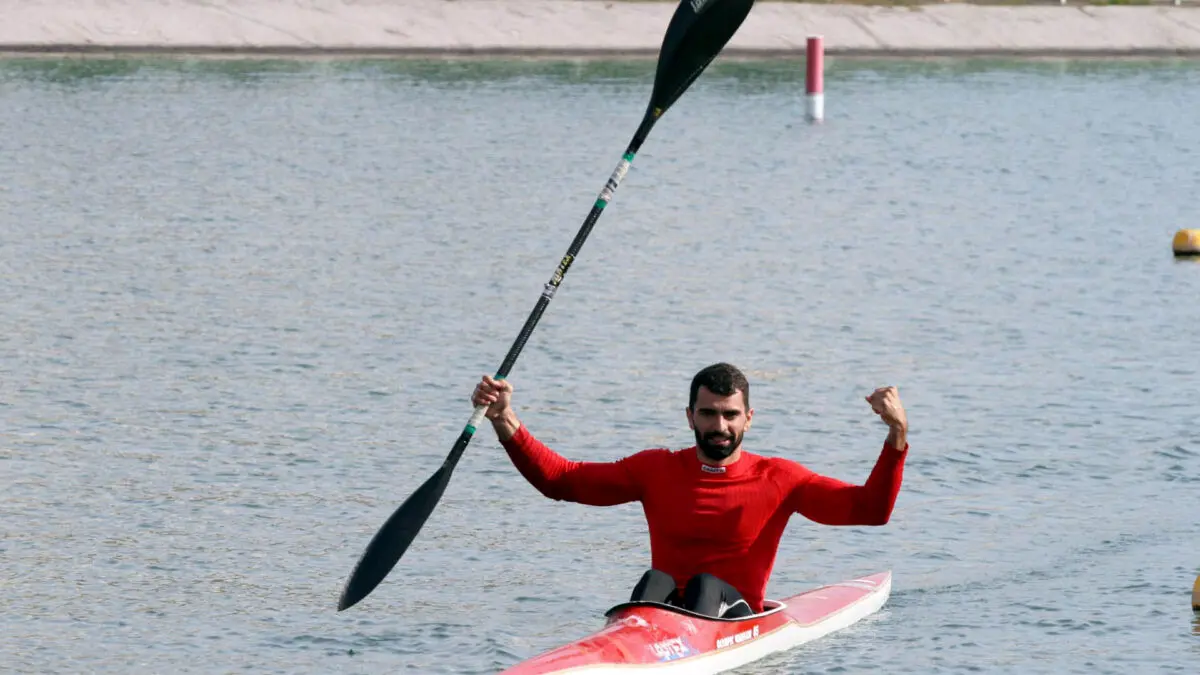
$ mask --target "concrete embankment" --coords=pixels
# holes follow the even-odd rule
[[[624,2],[617,0],[0,0],[0,51],[43,52],[177,51],[202,53],[519,54],[655,54],[676,2]],[[760,0],[726,49],[726,54],[757,55],[802,54],[808,34],[822,34],[828,53],[898,55],[1012,54],[1023,55],[1124,55],[1161,54],[1200,55],[1200,3],[1180,6],[992,6],[944,4],[903,7],[809,4]]]

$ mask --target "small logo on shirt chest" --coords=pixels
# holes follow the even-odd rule
[[[722,466],[713,466],[705,464],[701,464],[701,469],[706,472],[714,474],[722,474],[726,473],[726,467]]]

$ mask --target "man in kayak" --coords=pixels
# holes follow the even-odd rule
[[[865,484],[855,485],[816,473],[789,459],[752,454],[742,448],[743,435],[750,428],[754,412],[749,406],[749,385],[744,375],[732,365],[720,362],[700,370],[692,380],[686,416],[697,445],[682,450],[646,449],[613,462],[579,462],[566,459],[536,439],[511,409],[512,384],[485,375],[472,393],[473,405],[489,405],[486,414],[514,465],[531,484],[548,498],[599,506],[641,501],[648,524],[652,565],[635,587],[630,600],[664,602],[710,616],[733,618],[761,612],[767,584],[783,532],[793,512],[817,523],[838,526],[878,526],[888,523],[900,486],[908,448],[906,415],[895,387],[878,388],[865,398],[873,410],[890,428],[881,452]]]

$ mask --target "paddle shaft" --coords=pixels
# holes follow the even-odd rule
[[[485,416],[488,405],[477,406],[440,468],[399,507],[371,540],[347,582],[338,605],[339,612],[352,606],[368,594],[388,573],[414,539],[442,495],[456,466]],[[496,374],[497,379],[506,378],[601,214],[629,169],[636,153],[664,109],[651,106],[621,160],[601,191],[585,221],[547,283]]]
[[[662,109],[654,108],[648,111],[617,166],[600,192],[593,206],[566,252],[551,276],[496,373],[495,379],[507,378],[525,345],[599,218],[631,166],[636,154],[661,114]],[[477,406],[451,450],[443,465],[444,470],[451,472],[485,418],[487,405]]]
[[[681,0],[664,34],[650,102],[641,123],[613,173],[609,178],[568,250],[558,264],[496,374],[497,379],[506,379],[525,345],[601,214],[629,169],[635,156],[657,120],[684,92],[716,56],[745,19],[755,0]],[[414,540],[442,496],[454,469],[485,416],[487,406],[478,406],[456,441],[441,468],[412,493],[375,534],[347,580],[338,604],[339,612],[354,605],[371,592],[386,576]]]

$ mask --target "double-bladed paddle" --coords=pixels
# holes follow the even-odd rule
[[[599,217],[631,165],[633,159],[656,122],[687,89],[719,53],[741,25],[753,6],[755,0],[682,0],[668,24],[660,50],[651,98],[643,119],[615,170],[609,178],[568,250],[554,271],[496,374],[496,380],[506,377]],[[477,406],[442,466],[401,505],[377,532],[368,545],[346,583],[338,604],[339,611],[349,608],[367,596],[385,578],[413,541],[442,496],[455,467],[484,417],[487,406]]]

